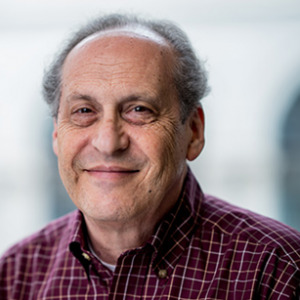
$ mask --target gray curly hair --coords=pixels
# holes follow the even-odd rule
[[[169,21],[161,20],[154,21],[141,19],[136,16],[130,15],[111,14],[99,17],[89,22],[74,33],[61,50],[55,57],[49,68],[45,71],[43,81],[43,95],[50,108],[52,116],[56,118],[58,114],[61,91],[61,77],[63,64],[67,56],[74,47],[88,36],[106,30],[122,28],[130,26],[141,26],[157,34],[166,40],[173,48],[175,54],[176,60],[173,77],[179,98],[181,110],[181,117],[183,122],[196,107],[200,105],[200,100],[208,93],[207,78],[207,74],[202,63],[195,54],[187,36],[179,27]]]

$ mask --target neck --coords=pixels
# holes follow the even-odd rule
[[[154,223],[152,219],[152,225],[147,222],[143,220],[137,224],[128,224],[128,222],[112,226],[105,224],[100,224],[86,218],[88,232],[91,244],[93,249],[99,258],[105,262],[111,264],[116,264],[118,259],[122,253],[130,249],[133,249],[142,246],[151,236],[154,231],[157,222]]]
[[[167,212],[169,212],[176,202],[179,196],[183,185],[183,181],[185,177],[185,172],[183,175],[165,195],[168,195],[167,199],[154,203],[144,210],[138,215],[125,216],[124,219],[119,220],[96,220],[85,215],[85,219],[91,244],[98,257],[105,262],[111,264],[116,264],[121,254],[128,250],[142,246],[152,235],[157,225]]]

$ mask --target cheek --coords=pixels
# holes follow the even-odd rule
[[[166,122],[162,125],[161,125],[153,130],[151,130],[151,134],[147,135],[144,135],[143,141],[145,150],[153,163],[160,165],[160,168],[175,167],[183,160],[185,160],[185,154],[182,147],[182,138],[179,132],[177,125],[172,122]]]
[[[88,135],[84,132],[79,132],[71,128],[66,126],[62,126],[58,131],[57,140],[58,160],[61,174],[63,172],[71,173],[71,169],[73,169],[76,161],[76,158],[88,142]]]
[[[68,193],[72,199],[76,199],[77,184],[78,184],[80,174],[77,161],[77,158],[82,148],[81,143],[81,139],[80,137],[69,132],[64,135],[61,131],[61,135],[58,138],[58,167],[60,176],[63,183]]]
[[[62,123],[59,127],[57,131],[57,145],[59,153],[63,155],[66,153],[71,152],[69,153],[75,152],[77,148],[79,148],[82,144],[86,143],[86,141],[88,137],[87,132],[83,129],[78,130],[78,129],[71,126],[67,124],[66,125]]]
[[[163,129],[163,133],[162,144],[164,148],[163,152],[167,155],[165,156],[169,156],[169,159],[178,160],[180,155],[178,154],[180,153],[182,148],[181,148],[183,140],[183,136],[180,133],[180,129],[178,125],[173,122],[171,122],[166,125],[165,125]]]

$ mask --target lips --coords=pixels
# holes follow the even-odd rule
[[[127,178],[139,172],[139,170],[138,169],[119,167],[121,166],[94,166],[96,167],[92,167],[82,170],[91,176],[92,176],[98,179],[107,180],[119,180]]]
[[[130,168],[126,168],[117,166],[95,166],[97,167],[93,167],[85,169],[84,170],[84,171],[91,172],[111,173],[132,173],[139,172],[139,170]]]

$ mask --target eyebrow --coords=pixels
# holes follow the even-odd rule
[[[158,106],[158,102],[156,99],[156,97],[151,97],[140,94],[141,95],[135,94],[131,94],[131,95],[123,97],[117,102],[120,104],[125,102],[136,101],[144,101],[149,103],[156,107]],[[73,93],[67,97],[67,102],[70,102],[80,100],[84,100],[92,103],[93,104],[98,105],[100,104],[95,97],[94,97],[90,95],[78,93]]]
[[[93,97],[89,95],[78,93],[74,93],[70,95],[67,98],[67,102],[69,102],[79,100],[86,100],[92,102],[97,102],[97,100]]]

